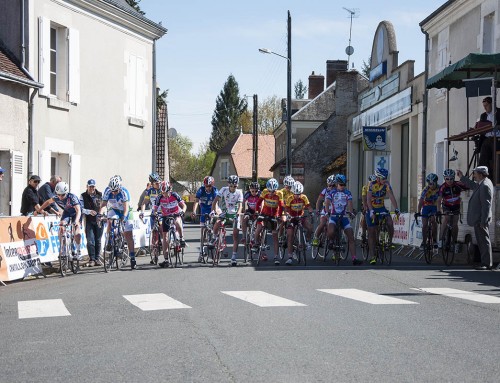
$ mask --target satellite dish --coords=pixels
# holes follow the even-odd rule
[[[349,45],[349,46],[346,47],[345,52],[348,56],[352,55],[354,53],[354,49],[353,47]]]
[[[177,136],[177,132],[175,128],[169,128],[167,133],[167,137],[170,139],[172,139],[176,137]]]

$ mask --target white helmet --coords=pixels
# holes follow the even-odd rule
[[[279,186],[278,182],[276,179],[272,178],[268,180],[266,184],[266,188],[270,191],[274,191],[278,190]]]
[[[298,181],[295,181],[291,189],[292,193],[298,195],[303,193],[304,188],[302,184]]]
[[[292,187],[295,181],[292,176],[288,175],[284,178],[283,182],[284,186],[287,186]]]
[[[108,187],[112,190],[110,191],[116,191],[120,189],[121,187],[122,181],[120,176],[116,175],[112,177],[111,176]]]
[[[58,195],[64,195],[68,194],[69,190],[69,187],[67,183],[65,182],[59,182],[58,184],[57,182],[55,189],[55,193]]]

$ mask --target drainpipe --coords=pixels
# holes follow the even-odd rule
[[[425,182],[427,162],[427,123],[428,101],[428,90],[426,86],[428,78],[429,62],[429,34],[421,28],[422,33],[424,33],[425,37],[425,65],[424,80],[425,88],[423,96],[423,114],[422,137],[422,181],[422,190],[425,186]]]
[[[21,4],[21,55],[21,67],[24,68],[25,66],[25,0],[20,0]]]
[[[157,82],[156,77],[156,39],[153,39],[152,61],[153,65],[152,84],[152,95],[153,99],[152,106],[152,172],[157,172],[157,143],[156,134],[157,128],[156,130],[157,120],[157,92],[156,87],[157,89],[156,82]]]
[[[33,123],[34,105],[34,99],[39,89],[35,88],[32,92],[30,98],[28,106],[28,177],[34,174],[34,167],[33,163],[34,155],[34,127]]]

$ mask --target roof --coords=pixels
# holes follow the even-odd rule
[[[334,161],[325,167],[322,172],[323,175],[330,174],[338,172],[341,172],[346,167],[347,163],[347,153],[345,152],[339,156],[334,159]]]
[[[231,158],[235,167],[236,173],[240,178],[252,178],[253,134],[240,134],[228,143],[217,153],[217,157],[224,155],[229,155]],[[273,135],[258,135],[258,174],[259,178],[272,178],[272,172],[269,170],[274,161],[275,149],[275,139]]]
[[[490,78],[495,76],[498,81],[500,78],[500,53],[492,54],[471,53],[459,61],[450,65],[443,70],[427,80],[426,86],[428,89],[433,88],[445,88],[449,89],[454,88],[461,88],[465,86],[464,79],[469,79]]]
[[[160,24],[152,21],[139,12],[134,8],[128,4],[126,0],[101,0],[104,2],[114,6],[127,13],[143,21],[144,22],[161,30],[165,33],[168,31]]]
[[[419,26],[422,27],[429,21],[431,20],[437,15],[443,11],[443,10],[456,1],[457,0],[448,0],[447,2],[442,5],[427,17],[419,23]]]
[[[0,79],[16,82],[28,86],[39,88],[43,87],[43,85],[37,82],[26,72],[21,69],[21,65],[18,63],[13,54],[6,48],[0,39]]]

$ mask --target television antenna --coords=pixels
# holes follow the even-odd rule
[[[349,9],[345,7],[341,7],[349,13],[350,23],[349,39],[349,43],[345,50],[345,51],[348,56],[348,63],[347,67],[349,71],[349,67],[350,57],[354,52],[354,48],[351,46],[352,28],[352,19],[354,18],[358,18],[359,16],[359,9],[357,8]]]

